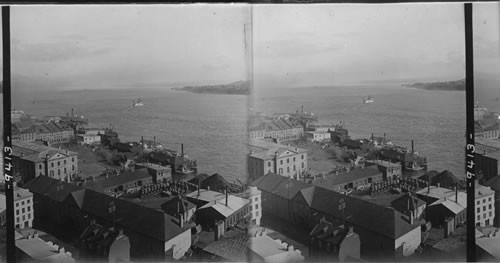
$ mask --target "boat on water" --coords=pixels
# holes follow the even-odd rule
[[[142,99],[139,98],[137,101],[133,101],[133,106],[136,107],[140,107],[144,106],[144,104],[142,100]]]
[[[407,164],[406,170],[413,171],[419,171],[424,169],[425,167],[421,165],[419,164],[421,163],[415,162],[411,162]]]
[[[374,102],[373,98],[370,96],[366,97],[368,98],[363,97],[363,103],[365,104],[369,104]]]

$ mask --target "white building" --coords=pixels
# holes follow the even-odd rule
[[[493,221],[495,216],[495,191],[488,187],[476,183],[475,188],[475,205],[476,213],[475,211],[476,219],[476,226],[488,226],[493,225]]]
[[[251,142],[250,146],[252,150],[248,156],[248,166],[250,179],[254,180],[271,172],[287,177],[297,178],[301,178],[308,168],[307,163],[307,150],[295,147],[278,144],[262,142],[258,142]]]
[[[251,226],[259,226],[261,221],[262,214],[261,199],[261,191],[256,188],[258,187],[253,186],[249,186],[247,190],[240,194],[235,195],[249,200],[250,200],[250,216]]]
[[[83,145],[100,144],[101,142],[101,137],[100,135],[88,134],[80,134],[78,135],[77,136],[78,142]]]
[[[330,140],[331,136],[330,132],[313,131],[309,131],[307,132],[306,133],[306,137],[308,141],[315,142],[321,142],[325,140]]]
[[[27,190],[21,188],[15,187],[14,192],[14,205],[15,213],[14,211],[15,223],[15,227],[23,229],[28,227],[32,227],[33,217],[34,213],[33,212],[33,194]],[[6,197],[4,193],[0,193],[0,210],[6,210]]]

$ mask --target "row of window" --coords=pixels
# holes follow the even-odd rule
[[[26,204],[30,204],[31,200],[29,198],[27,201],[26,199]],[[24,207],[25,201],[24,200],[20,202],[22,207],[23,205]],[[16,202],[16,207],[20,206],[19,205],[19,202]]]
[[[481,201],[479,200],[477,200],[476,203],[476,205],[480,205]],[[491,202],[492,201],[492,197],[488,197],[488,202]],[[484,198],[483,200],[482,198],[482,203],[486,203],[486,198]]]
[[[480,213],[481,211],[481,207],[477,207],[477,213]],[[489,210],[493,209],[492,208],[492,204],[489,204],[488,207]],[[486,206],[483,206],[483,212],[487,211],[486,210]]]
[[[483,219],[486,219],[487,215],[485,212],[483,215]],[[481,217],[479,214],[477,217],[478,222],[480,219],[481,221]],[[489,217],[492,217],[492,213],[491,210],[489,213]]]
[[[16,217],[16,223],[20,223],[20,221],[21,217]],[[25,221],[26,220],[26,216],[24,214],[22,217],[22,221]],[[27,218],[28,220],[31,219],[31,214],[27,214]]]
[[[29,212],[31,212],[31,208],[29,205],[27,208],[28,213]],[[26,211],[25,208],[22,208],[22,213],[23,215]],[[16,210],[16,215],[19,215],[20,210]]]
[[[61,165],[59,160],[58,162],[57,160],[57,166],[60,166]],[[54,165],[54,162],[51,162],[51,166],[53,169]],[[42,167],[42,164],[39,164],[39,169],[42,169],[43,165]],[[63,159],[63,164],[66,165],[67,161],[66,163],[66,158],[64,161]],[[75,162],[75,160],[73,156],[72,158],[72,162]]]

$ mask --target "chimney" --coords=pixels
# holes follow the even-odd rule
[[[384,133],[384,145],[386,142],[386,133]]]
[[[156,145],[156,136],[154,136],[153,145],[153,146]]]
[[[141,138],[141,144],[144,145],[144,140],[142,135]]]
[[[228,206],[228,195],[227,184],[225,187],[225,197],[226,197],[225,201],[225,205]]]
[[[412,151],[410,152],[414,153],[414,140],[411,140],[411,147]]]
[[[179,225],[182,229],[184,226],[184,214],[178,214],[179,224]]]
[[[278,174],[278,161],[277,163],[278,152],[275,152],[274,157],[274,173],[277,174]]]
[[[428,187],[428,193],[430,193],[430,175],[429,173],[427,179],[429,180],[427,181]]]
[[[458,205],[458,191],[457,182],[454,188],[455,188],[455,200]]]
[[[181,155],[183,158],[184,154],[184,150],[183,143],[181,143]]]
[[[72,107],[71,112],[71,116],[75,115],[74,114],[74,109]]]

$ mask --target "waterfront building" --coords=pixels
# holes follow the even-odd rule
[[[72,141],[74,137],[74,130],[71,128],[60,123],[52,122],[47,122],[49,123],[39,124],[35,125],[34,127],[36,135],[36,140],[46,141],[50,144],[54,144],[67,143]]]
[[[35,141],[36,139],[36,135],[34,126],[30,123],[19,122],[17,123],[13,123],[12,126],[12,141],[31,142]]]
[[[499,137],[499,125],[496,119],[482,119],[480,120],[476,120],[474,125],[475,129],[475,136],[476,138],[485,139],[498,139]]]
[[[324,140],[330,141],[331,137],[329,136],[332,135],[328,132],[320,131],[309,131],[307,132],[306,133],[306,137],[309,142],[321,142],[326,141]]]
[[[340,126],[339,127],[335,127],[337,128],[333,131],[330,131],[331,136],[331,141],[334,143],[342,143],[346,140],[349,139],[348,130]]]
[[[477,226],[489,226],[493,225],[495,216],[495,191],[489,187],[481,185],[476,181],[475,188],[475,207],[476,211],[475,213],[476,217],[475,221]]]
[[[309,127],[309,131],[310,130],[317,132],[323,133],[328,132],[326,133],[333,132],[340,126],[334,125],[320,124],[318,125],[312,125]]]
[[[250,200],[250,222],[251,226],[258,226],[261,224],[262,210],[262,200],[261,191],[256,188],[258,187],[250,186],[244,191],[245,192],[239,194],[235,194],[235,197],[236,196]]]
[[[41,175],[47,176],[61,180],[70,180],[74,178],[78,172],[78,157],[76,152],[69,151],[33,143],[13,142],[13,159],[14,175],[20,177],[23,182],[26,182]]]
[[[119,173],[115,175],[105,174],[99,178],[93,177],[88,181],[83,183],[83,187],[99,192],[108,194],[113,195],[127,192],[129,190],[138,190],[141,186],[153,184],[153,178],[146,168],[141,169],[137,169],[133,171],[127,171]]]
[[[75,137],[77,137],[77,142],[82,145],[87,145],[100,144],[101,142],[101,137],[100,135],[84,134],[79,134]]]
[[[267,138],[274,138],[280,141],[290,141],[300,139],[304,134],[304,129],[302,125],[296,121],[288,119],[276,119],[278,120],[266,121],[250,128],[249,131],[249,137],[251,140]]]
[[[365,160],[365,163],[364,161],[365,166],[369,166],[376,165],[381,172],[382,172],[384,180],[394,180],[398,178],[402,178],[402,168],[400,164],[381,160]]]
[[[317,179],[313,181],[313,185],[324,187],[338,192],[344,192],[348,190],[359,190],[366,189],[370,188],[373,183],[379,183],[384,181],[384,175],[377,166],[367,166],[369,167],[354,169],[348,172],[336,174],[332,174],[328,175],[325,179]]]
[[[15,227],[23,229],[32,227],[33,225],[34,212],[33,211],[33,194],[27,190],[16,186],[14,189],[14,205],[15,213],[14,211],[15,223]],[[4,193],[0,193],[0,210],[6,210],[6,197]]]
[[[136,169],[146,168],[149,173],[153,178],[153,182],[156,183],[164,183],[171,180],[172,178],[172,170],[170,165],[165,165],[150,163],[142,163],[138,164],[134,164]]]
[[[212,229],[217,227],[217,222],[222,222],[224,230],[234,226],[241,222],[245,222],[249,219],[250,207],[249,209],[250,201],[246,199],[232,195],[226,192],[225,194],[204,189],[200,189],[186,195],[188,201],[194,203],[197,207],[196,217],[197,223],[201,225],[205,229]]]
[[[248,156],[248,162],[249,176],[252,180],[258,178],[270,172],[276,173],[285,177],[302,178],[304,174],[308,171],[307,160],[307,150],[296,147],[292,147],[278,144],[259,142],[252,142],[250,146],[257,150],[252,150]]]
[[[115,226],[123,230],[123,233],[130,239],[130,261],[168,261],[181,259],[191,247],[191,229],[196,226],[182,217],[177,218],[155,209],[145,207],[126,200],[111,197],[105,194],[82,188],[62,181],[47,177],[38,177],[27,184],[28,189],[33,193],[35,218],[34,227],[50,234],[64,241],[78,240],[88,229],[93,223],[107,228]]]

